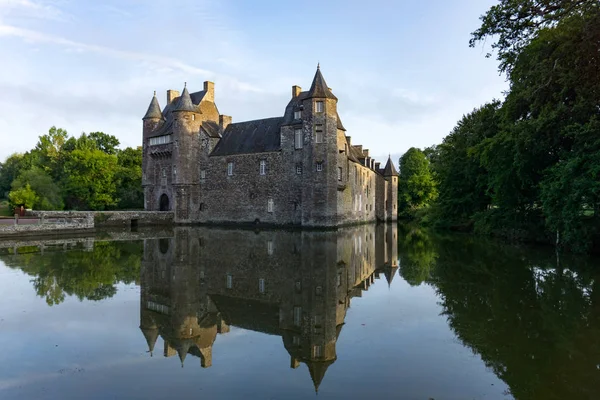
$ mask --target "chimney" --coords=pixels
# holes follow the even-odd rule
[[[349,146],[351,146],[351,136],[346,136],[346,140]]]
[[[374,169],[375,159],[372,158],[371,160],[371,164],[370,168],[373,169]]]
[[[214,102],[214,83],[209,81],[205,81],[203,85],[204,85],[204,89],[205,93],[203,100]]]
[[[219,132],[221,136],[227,127],[232,121],[232,117],[231,116],[223,115],[219,115]]]
[[[174,100],[175,98],[179,97],[180,94],[179,91],[175,90],[167,90],[167,105],[171,104]]]
[[[375,170],[379,171],[380,169],[380,162],[376,162],[375,165]]]
[[[292,98],[296,98],[301,92],[301,87],[300,87],[296,85],[292,86]]]
[[[364,149],[363,151],[363,155],[367,158],[369,157],[369,151],[368,149]]]

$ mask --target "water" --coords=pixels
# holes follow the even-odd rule
[[[338,232],[299,232],[177,228],[172,230],[109,233],[92,238],[57,239],[40,242],[0,242],[0,399],[208,398],[213,399],[395,398],[406,399],[600,399],[600,278],[595,260],[558,256],[550,250],[510,247],[466,237],[437,237],[415,228],[380,225],[344,229]]]

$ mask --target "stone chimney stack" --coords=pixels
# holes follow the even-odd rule
[[[348,146],[352,146],[351,141],[351,136],[346,136],[346,140],[348,144]]]
[[[214,83],[209,81],[205,81],[204,84],[204,88],[205,94],[203,98],[203,100],[214,102]]]
[[[292,98],[296,98],[301,92],[301,87],[300,87],[296,85],[292,86]]]
[[[380,162],[376,162],[375,165],[375,170],[379,171],[380,169]]]
[[[179,97],[180,96],[180,92],[176,90],[167,90],[167,105],[171,104],[175,98]]]
[[[232,121],[232,117],[231,116],[223,115],[219,115],[219,132],[222,137],[223,133],[227,127]]]
[[[368,149],[364,149],[363,152],[363,156],[364,154],[365,158],[368,158],[369,156],[369,151]]]

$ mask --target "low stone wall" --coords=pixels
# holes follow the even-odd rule
[[[0,239],[22,236],[38,236],[73,233],[91,231],[100,227],[116,227],[135,228],[142,226],[169,225],[173,223],[174,212],[130,211],[113,211],[103,212],[81,211],[34,211],[29,214],[40,219],[38,223],[0,225]]]
[[[168,225],[173,224],[174,212],[146,211],[103,211],[103,212],[94,212],[94,222],[96,227],[122,227],[139,226],[162,225]]]

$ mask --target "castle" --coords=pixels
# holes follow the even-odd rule
[[[290,368],[297,369],[302,364],[306,365],[315,389],[319,388],[327,370],[337,359],[337,342],[346,320],[346,313],[354,299],[363,295],[378,278],[385,278],[390,285],[398,270],[397,228],[395,224],[370,224],[332,231],[281,231],[269,230],[258,233],[242,230],[175,227],[171,237],[145,240],[140,279],[140,328],[152,353],[162,337],[163,355],[168,358],[178,356],[182,366],[190,354],[193,367],[211,367],[214,355],[233,354],[224,342],[215,342],[218,335],[227,333],[234,327],[281,337],[283,346],[290,357]],[[222,251],[233,247],[236,251]]]
[[[257,223],[322,227],[333,227],[348,224],[376,221],[392,221],[397,219],[397,173],[391,160],[382,168],[361,145],[352,145],[337,111],[337,98],[326,83],[318,66],[311,87],[307,92],[296,86],[292,86],[292,95],[283,116],[235,123],[230,116],[220,115],[214,101],[214,82],[204,82],[204,90],[191,94],[185,86],[181,95],[175,90],[167,90],[167,103],[162,112],[155,94],[143,119],[143,184],[146,210],[159,211],[173,210],[176,223]]]

